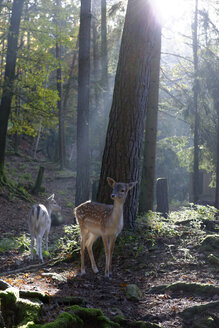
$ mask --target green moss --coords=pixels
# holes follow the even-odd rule
[[[16,304],[16,317],[18,324],[19,322],[18,327],[21,327],[27,324],[32,321],[36,323],[39,322],[40,318],[40,315],[42,310],[43,304],[41,301],[37,300],[31,301],[27,299],[19,299]]]
[[[7,307],[9,307],[17,301],[19,297],[19,291],[18,289],[13,287],[9,287],[4,291],[0,291],[0,297],[2,305],[2,306]]]
[[[73,305],[75,306],[69,307],[66,309],[72,314],[76,315],[82,319],[84,323],[84,327],[92,327],[96,325],[96,327],[101,328],[109,328],[113,326],[115,327],[119,327],[118,323],[113,322],[106,317],[100,309],[92,308],[84,308],[77,305]]]
[[[50,297],[50,296],[42,292],[30,291],[25,290],[21,290],[19,291],[19,295],[21,298],[28,299],[38,299],[44,303],[49,303]]]
[[[28,328],[68,328],[83,328],[83,321],[78,317],[69,313],[65,312],[62,312],[54,322],[48,323],[41,325],[36,325],[28,326]],[[23,326],[22,328],[24,328]]]

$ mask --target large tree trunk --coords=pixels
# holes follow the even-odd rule
[[[199,183],[199,121],[198,100],[198,88],[199,90],[198,83],[198,38],[197,34],[198,24],[198,0],[196,0],[195,3],[195,16],[193,26],[193,43],[194,77],[193,95],[194,117],[194,152],[193,173],[193,202],[195,203],[198,201],[199,197],[200,190]]]
[[[146,123],[143,158],[142,179],[140,188],[139,209],[139,213],[145,213],[152,209],[153,212],[154,190],[155,162],[156,158],[156,150],[157,128],[158,105],[159,95],[159,81],[160,65],[161,43],[161,26],[158,24],[156,27],[156,32],[155,39],[156,43],[154,49],[154,53],[151,66],[151,78],[148,99],[147,108]]]
[[[150,77],[150,71],[152,51],[154,44],[154,19],[149,1],[145,0],[141,0],[137,1],[129,0],[127,10],[120,51],[119,59],[115,81],[113,100],[102,163],[101,173],[97,199],[101,202],[110,203],[110,189],[107,185],[107,175],[113,178],[117,181],[127,182],[140,180],[140,161],[145,119],[146,108]],[[136,216],[137,206],[138,186],[130,192],[127,198],[124,213],[125,226],[133,226]]]
[[[215,206],[218,210],[219,208],[219,101],[215,102],[215,110],[217,110],[217,156],[216,173],[216,187],[215,202]]]
[[[17,50],[19,30],[24,0],[14,0],[12,8],[12,13],[9,30],[8,36],[8,40],[6,60],[5,77],[4,82],[1,102],[0,109],[0,177],[4,172],[4,167],[5,153],[7,132],[8,122],[13,94],[13,86],[15,78],[15,69],[17,54]]]
[[[77,165],[76,188],[75,204],[76,206],[90,198],[89,197],[89,127],[89,93],[90,71],[90,38],[91,16],[91,0],[81,0],[80,24],[79,37],[79,62],[78,85],[78,101],[77,134]]]

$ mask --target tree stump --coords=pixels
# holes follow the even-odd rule
[[[160,212],[166,219],[169,211],[168,196],[168,194],[167,179],[165,178],[158,178],[156,184],[156,189],[157,207],[157,212]]]
[[[37,178],[34,186],[32,190],[33,195],[34,194],[37,194],[40,190],[40,188],[41,186],[44,173],[44,167],[40,167],[39,169]]]

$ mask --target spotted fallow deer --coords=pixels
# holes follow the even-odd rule
[[[74,209],[75,216],[80,227],[81,239],[81,275],[85,274],[84,255],[85,246],[86,246],[94,273],[98,273],[98,269],[96,265],[92,249],[93,244],[100,235],[103,241],[106,259],[105,268],[105,276],[108,277],[112,272],[111,268],[112,266],[112,256],[116,239],[123,227],[123,208],[128,191],[134,187],[137,182],[125,183],[117,182],[111,178],[107,178],[108,183],[113,189],[111,196],[114,202],[113,205],[109,205],[90,201],[81,204]]]
[[[45,205],[41,204],[34,204],[29,213],[28,220],[28,224],[31,237],[31,259],[33,259],[34,251],[34,241],[36,238],[36,252],[37,256],[39,256],[40,259],[43,263],[42,246],[42,241],[44,234],[46,238],[46,249],[48,253],[48,238],[50,230],[51,224],[51,215],[52,211],[60,211],[61,207],[57,204],[54,198],[54,194],[51,195],[51,196],[46,199]]]

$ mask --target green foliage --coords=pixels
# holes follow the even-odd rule
[[[150,211],[146,215],[138,217],[136,221],[136,227],[134,231],[130,231],[126,230],[122,232],[118,239],[117,248],[116,246],[115,252],[122,253],[125,245],[129,245],[126,252],[129,252],[131,257],[141,257],[148,249],[151,250],[155,249],[160,242],[171,242],[172,239],[181,238],[188,236],[192,237],[193,245],[199,244],[205,235],[203,228],[203,222],[206,220],[215,221],[215,215],[219,212],[215,207],[189,204],[190,206],[181,208],[180,210],[170,212],[167,219],[155,212]],[[185,257],[189,257],[188,251],[186,247],[181,249]]]
[[[3,253],[12,250],[17,250],[20,252],[29,251],[30,249],[30,239],[25,233],[16,238],[15,237],[10,235],[8,236],[6,236],[1,239],[0,240],[0,253]]]
[[[17,244],[16,245],[16,240],[13,238],[6,237],[1,239],[0,240],[0,253],[3,253],[10,250],[15,249]]]
[[[30,245],[31,241],[29,235],[28,237],[26,233],[21,234],[19,237],[16,238],[16,248],[20,251],[18,252],[30,251]]]
[[[58,250],[59,254],[59,256],[63,257],[67,256],[68,257],[72,254],[76,252],[79,252],[80,246],[80,229],[78,225],[73,225],[67,226],[68,225],[64,226],[64,236],[60,238],[54,246],[54,250]]]

